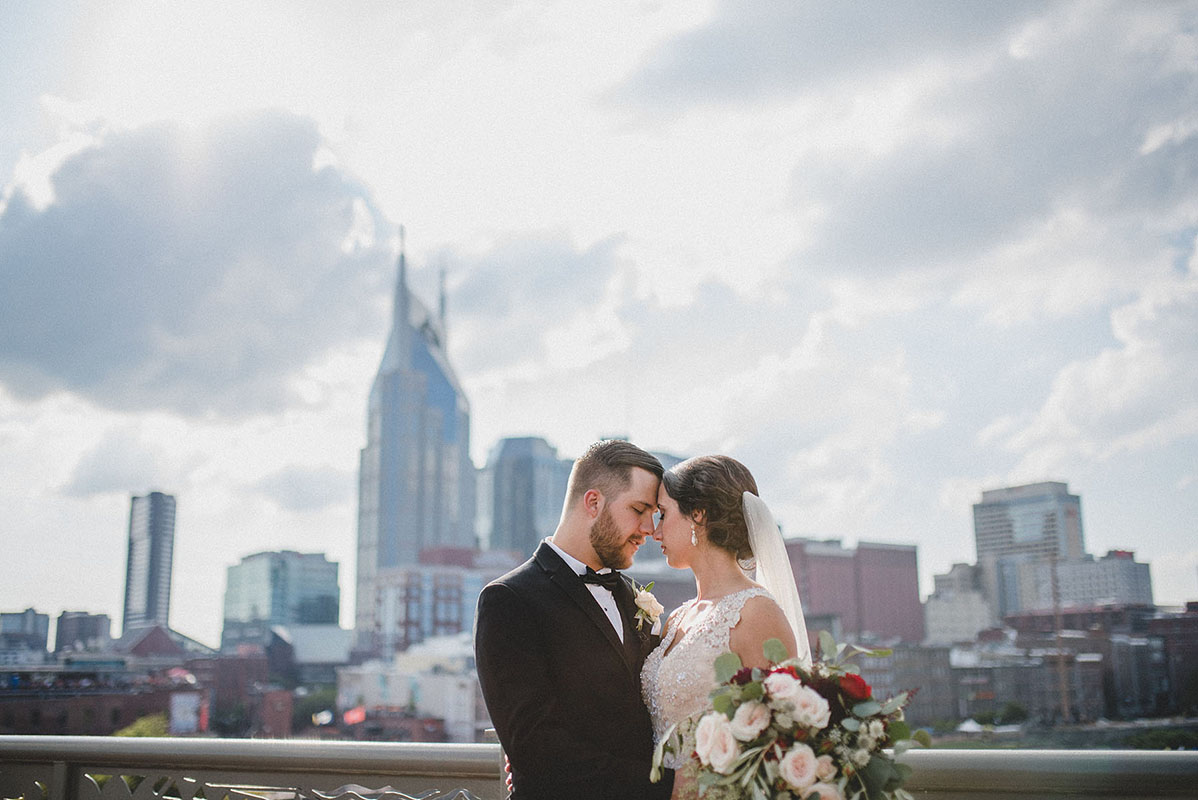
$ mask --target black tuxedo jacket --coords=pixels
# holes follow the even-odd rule
[[[476,667],[487,708],[511,764],[514,800],[654,800],[670,796],[669,779],[651,785],[649,776],[653,746],[651,722],[641,697],[640,670],[645,657],[657,643],[657,637],[636,629],[633,588],[626,577],[615,596],[624,621],[624,645],[586,585],[548,544],[542,542],[530,561],[486,586],[480,595],[475,621]]]

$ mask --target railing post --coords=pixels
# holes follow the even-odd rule
[[[68,767],[67,762],[57,760],[52,763],[51,779],[47,788],[47,800],[67,800],[75,795],[69,786],[69,778],[72,771]]]

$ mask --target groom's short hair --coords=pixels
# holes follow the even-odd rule
[[[567,505],[571,505],[590,489],[597,489],[606,497],[611,498],[628,488],[631,483],[631,469],[638,468],[646,470],[661,479],[664,471],[659,459],[648,452],[625,440],[611,439],[595,442],[575,461],[570,474],[566,498]]]

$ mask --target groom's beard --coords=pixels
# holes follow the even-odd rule
[[[590,533],[590,542],[602,565],[613,570],[626,569],[632,565],[632,558],[624,552],[627,538],[621,534],[618,527],[612,518],[609,508],[605,508],[593,524]]]

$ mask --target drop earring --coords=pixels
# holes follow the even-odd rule
[[[698,542],[697,536],[695,528],[694,523],[692,523],[691,528],[691,542],[692,546],[697,546]]]

